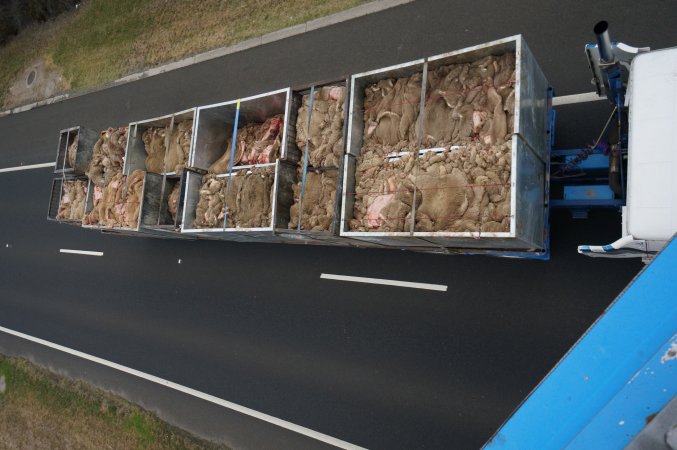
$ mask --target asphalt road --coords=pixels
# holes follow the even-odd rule
[[[552,258],[548,262],[420,254],[401,251],[215,242],[183,242],[106,235],[45,220],[52,176],[49,169],[0,174],[0,325],[138,369],[335,437],[368,448],[479,448],[641,268],[639,261],[590,259],[575,254],[578,243],[608,243],[620,236],[620,215],[613,211],[595,211],[587,221],[574,221],[563,211],[552,213]],[[75,125],[98,129],[279,88],[346,75],[522,33],[559,95],[591,91],[583,45],[594,40],[590,29],[599,18],[610,21],[612,38],[633,45],[660,48],[677,44],[674,34],[677,7],[673,1],[579,4],[563,6],[562,2],[523,1],[519,4],[484,2],[421,1],[176,71],[0,119],[0,168],[53,161],[60,129]],[[592,140],[610,110],[604,103],[564,107],[559,111],[556,141],[559,147],[579,146]],[[221,425],[227,432],[211,434],[239,448],[314,446],[313,442],[256,438],[256,420],[240,428]],[[320,272],[449,285],[448,293],[321,280]],[[161,401],[161,393],[146,399],[146,405],[199,432],[208,424],[214,430],[227,419],[208,413],[197,423]],[[71,360],[52,357],[49,364],[74,376],[98,381],[104,376]],[[127,394],[135,381],[110,378],[101,384]],[[60,248],[104,251],[104,257],[59,254]],[[19,354],[36,354],[3,337],[0,348]]]

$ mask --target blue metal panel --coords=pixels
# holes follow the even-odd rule
[[[485,447],[491,449],[559,449],[579,443],[575,439],[588,425],[592,425],[596,417],[610,426],[603,432],[608,436],[625,433],[623,427],[604,421],[604,415],[600,413],[614,398],[645,366],[655,367],[650,356],[663,349],[667,341],[677,333],[677,303],[674,296],[677,291],[677,240],[673,240],[635,279],[532,393]],[[636,408],[641,415],[646,412],[647,400],[650,406],[655,402],[650,399],[639,400],[637,394],[627,397],[631,403],[624,405],[625,410]],[[670,389],[676,389],[677,377],[666,380]],[[603,445],[585,448],[615,448],[615,446]]]
[[[660,412],[663,408],[677,393],[677,335],[674,335],[660,346],[658,350],[645,363],[638,372],[631,377],[617,394],[568,445],[567,449],[575,450],[624,448],[646,425],[650,417]],[[673,351],[675,355],[671,357]]]
[[[621,199],[601,199],[579,200],[575,200],[555,199],[550,201],[550,206],[553,208],[574,208],[578,207],[585,208],[601,207],[616,208],[621,207],[626,203]]]
[[[608,185],[577,185],[573,186],[564,186],[563,191],[564,200],[591,200],[602,199],[606,200],[614,198],[614,194]]]

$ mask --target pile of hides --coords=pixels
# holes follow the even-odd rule
[[[296,128],[296,141],[298,148],[305,152],[306,144],[308,148],[308,164],[314,168],[338,166],[343,153],[343,133],[344,119],[345,87],[327,86],[319,89],[314,93],[312,114],[310,116],[310,128],[308,128],[308,118],[310,103],[310,95],[303,95],[302,104],[298,112]]]
[[[70,168],[75,168],[76,158],[78,147],[79,136],[77,133],[72,143],[68,146],[67,151],[67,162]]]
[[[128,177],[118,172],[104,187],[95,186],[93,194],[93,209],[83,217],[83,225],[97,225],[110,228],[137,228],[138,221],[141,204],[145,171],[136,170]]]
[[[173,188],[168,197],[168,210],[174,222],[176,218],[178,207],[180,192],[180,183],[176,182]]]
[[[166,153],[166,148],[167,128],[157,127],[150,127],[145,130],[142,136],[142,139],[147,156],[145,160],[145,167],[148,172],[159,173],[164,173],[164,161]]]
[[[283,115],[277,115],[268,119],[263,123],[249,123],[238,129],[233,162],[233,166],[244,165],[265,164],[275,162],[279,156],[284,122]],[[228,173],[230,165],[232,141],[231,137],[222,156],[207,169],[210,174],[221,174]]]
[[[428,74],[428,87],[423,122],[423,146],[427,148],[461,144],[478,141],[488,145],[500,144],[511,138],[513,129],[515,102],[514,92],[515,74],[515,53],[507,53],[501,56],[488,56],[474,63],[454,64],[440,67]]]
[[[57,219],[62,220],[81,220],[84,214],[87,192],[87,181],[83,180],[64,180],[62,187],[62,194],[59,205]]]
[[[205,175],[203,181],[196,210],[195,228],[222,228],[226,216],[226,228],[257,228],[270,226],[272,210],[272,190],[274,179],[274,167],[257,167],[250,170],[238,170],[230,177],[218,177],[214,175]]]
[[[173,172],[178,174],[185,166],[188,160],[192,138],[193,120],[186,120],[175,124],[170,137],[165,160],[165,168],[166,172]]]
[[[510,229],[511,138],[514,124],[514,110],[515,54],[507,53],[501,56],[488,56],[475,62],[442,66],[428,73],[425,108],[423,114],[423,136],[419,139],[415,125],[420,112],[415,94],[421,90],[420,73],[407,78],[382,80],[365,88],[364,142],[361,155],[357,160],[354,214],[349,226],[352,231],[407,232],[414,226],[414,231],[435,232],[504,232]],[[417,156],[420,141],[422,148],[441,148]]]
[[[275,171],[273,167],[258,167],[248,171],[242,170],[232,177],[230,190],[226,189],[225,201],[227,214],[226,221],[227,227],[248,228],[269,227],[271,222],[272,204],[272,190]]]
[[[344,123],[345,87],[333,86],[325,86],[314,92],[312,113],[310,117],[310,129],[307,124],[310,105],[310,95],[304,95],[298,114],[296,128],[296,144],[302,152],[302,162],[305,157],[304,151],[308,148],[308,165],[310,169],[307,173],[301,219],[301,230],[326,231],[330,229],[333,220],[340,160],[343,155],[343,133]],[[297,229],[299,221],[299,212],[302,187],[302,168],[299,168],[297,176],[298,182],[293,186],[294,202],[290,209],[289,229]],[[325,170],[313,170],[319,168],[328,168]]]
[[[326,231],[330,229],[334,216],[334,209],[336,202],[336,196],[338,173],[335,169],[330,171],[316,172],[307,172],[305,189],[303,199],[303,210],[301,218],[301,229],[305,230],[322,231]],[[294,203],[290,209],[290,218],[289,229],[295,229],[298,227],[300,199],[302,187],[301,182],[292,186],[294,197]],[[301,179],[302,175],[299,170],[298,178]]]
[[[127,141],[127,127],[109,128],[100,133],[100,137],[94,146],[92,158],[91,162],[86,174],[96,186],[102,188],[110,184],[113,178],[122,172],[123,167]]]
[[[193,120],[186,120],[174,125],[170,135],[170,127],[150,127],[145,130],[142,137],[146,154],[145,165],[147,171],[157,173],[173,172],[177,173],[184,168],[189,155],[192,136]]]
[[[199,192],[199,199],[196,208],[196,217],[194,223],[194,228],[222,228],[224,222],[225,202],[224,204],[225,194],[225,189],[227,182],[227,177],[218,177],[214,175],[205,175],[202,181],[202,185]]]

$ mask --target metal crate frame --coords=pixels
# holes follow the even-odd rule
[[[342,187],[344,171],[343,166],[344,159],[341,157],[337,168],[326,170],[336,170],[338,174],[337,181],[337,189],[334,207],[334,217],[329,230],[323,231],[318,231],[299,229],[290,229],[285,223],[275,229],[275,234],[285,242],[303,244],[330,245],[351,245],[352,239],[341,238],[339,234],[341,215]],[[331,86],[340,86],[345,88],[343,139],[343,154],[345,152],[348,130],[348,114],[350,110],[350,77],[319,82],[308,85],[292,88],[292,98],[289,122],[287,124],[287,149],[295,149],[299,154],[299,167],[303,167],[303,150],[296,145],[296,127],[298,116],[298,112],[302,104],[302,97],[310,93],[311,88],[319,88]],[[298,182],[296,175],[294,181],[290,187]],[[292,192],[291,204],[294,205]]]
[[[143,133],[149,128],[153,127],[170,128],[165,140],[165,145],[168,150],[170,137],[175,127],[178,123],[188,120],[193,120],[191,140],[191,146],[185,164],[188,165],[192,151],[193,144],[196,125],[195,121],[197,108],[191,108],[179,112],[141,121],[131,122],[128,127],[128,137],[123,174],[128,175],[134,170],[138,169],[146,171],[145,160],[147,155],[145,150],[145,146],[142,140]],[[176,175],[175,171],[166,171],[166,153],[163,162],[163,171],[159,173],[162,175]]]
[[[355,75],[351,77],[351,104],[347,154],[344,166],[344,177],[341,236],[399,247],[442,249],[516,250],[542,252],[546,246],[547,225],[543,212],[546,208],[546,165],[549,158],[549,148],[547,135],[549,110],[548,97],[548,83],[522,36],[518,35],[472,47],[386,68]],[[355,188],[355,158],[360,155],[364,125],[362,112],[359,108],[363,103],[365,86],[381,79],[394,77],[399,78],[419,72],[423,73],[423,89],[425,89],[427,69],[449,64],[475,61],[491,54],[499,55],[512,50],[516,55],[516,70],[514,132],[512,139],[511,184],[511,232],[410,232],[358,232],[350,231],[347,224],[352,218],[354,200],[351,195]],[[425,105],[420,110],[419,122],[423,116]]]
[[[59,141],[58,145],[54,171],[55,174],[72,175],[76,175],[80,176],[85,175],[93,155],[93,149],[100,136],[98,132],[79,126],[75,126],[60,131]],[[78,147],[76,153],[76,158],[75,167],[69,167],[67,161],[67,149],[77,136],[78,140]]]
[[[72,181],[77,180],[84,181],[88,181],[87,177],[79,176],[70,176],[68,177],[62,176],[53,179],[48,210],[47,219],[53,221],[70,225],[78,226],[82,225],[81,220],[62,219],[58,219],[58,213],[63,195],[63,183],[66,181]],[[82,208],[86,208],[86,204]]]
[[[293,161],[298,161],[300,155],[295,151],[289,151],[287,145],[287,132],[290,115],[292,98],[290,87],[240,99],[198,107],[195,118],[192,147],[188,163],[188,168],[205,171],[224,154],[228,140],[232,136],[238,103],[240,108],[238,123],[239,128],[251,122],[258,122],[262,123],[267,119],[278,114],[284,114],[284,121],[279,159]],[[251,167],[246,165],[237,165],[233,168]]]
[[[274,230],[282,223],[289,223],[289,209],[293,201],[291,186],[294,182],[296,168],[294,163],[277,159],[275,163],[259,165],[255,167],[274,167],[274,181],[271,190],[271,221],[267,227],[245,228],[233,228],[229,227],[215,228],[193,228],[192,225],[195,218],[196,207],[199,200],[199,191],[202,184],[202,179],[204,175],[193,170],[188,171],[186,177],[186,191],[182,213],[181,233],[189,234],[207,238],[244,242],[248,241],[263,242],[282,242],[281,238],[275,235]],[[239,172],[249,170],[252,166],[234,168],[232,176]],[[228,177],[228,174],[224,174],[220,177]]]

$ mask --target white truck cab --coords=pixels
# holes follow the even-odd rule
[[[623,257],[642,257],[647,261],[662,249],[677,231],[677,47],[637,54],[632,60],[626,98],[628,110],[628,157],[626,206],[622,208],[623,236],[614,243],[602,246],[580,245],[577,252],[590,256]]]

